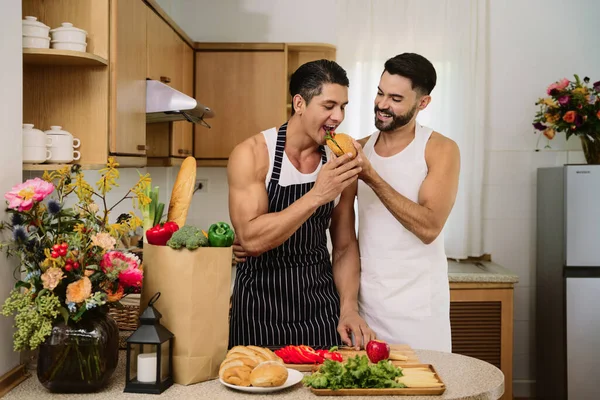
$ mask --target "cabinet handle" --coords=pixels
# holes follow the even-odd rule
[[[167,83],[167,84],[171,82],[171,79],[167,76],[161,76],[160,79],[161,82],[166,83]]]
[[[183,149],[178,149],[178,154],[185,155],[190,155],[192,151]]]
[[[137,150],[141,151],[146,150],[150,149],[148,148],[144,145],[137,145]]]

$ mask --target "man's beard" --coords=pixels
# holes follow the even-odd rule
[[[414,116],[417,110],[417,106],[416,102],[412,109],[402,115],[398,116],[393,112],[391,108],[384,110],[380,109],[377,105],[374,109],[375,113],[375,125],[378,130],[386,132],[392,131],[396,129],[406,125]],[[380,121],[377,116],[377,112],[382,112],[391,115],[392,119],[388,122]]]

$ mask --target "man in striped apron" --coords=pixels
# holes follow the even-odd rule
[[[230,156],[228,166],[229,200],[230,216],[242,249],[235,254],[245,256],[245,261],[238,263],[231,308],[229,346],[248,345],[279,347],[291,344],[325,348],[342,343],[342,339],[347,340],[347,330],[365,324],[356,311],[359,268],[358,248],[354,232],[353,195],[348,187],[358,179],[358,161],[347,155],[329,160],[324,149],[326,131],[335,129],[343,120],[349,82],[343,69],[333,61],[320,60],[302,65],[291,77],[292,115],[288,122],[247,139],[236,147]],[[327,246],[326,231],[329,227],[334,248],[333,266]],[[341,311],[342,317],[341,330],[343,337],[337,332]],[[346,207],[334,207],[338,202]]]

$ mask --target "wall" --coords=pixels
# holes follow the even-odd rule
[[[0,78],[0,121],[2,121],[2,128],[0,132],[0,142],[11,144],[6,146],[0,146],[0,163],[2,171],[0,175],[0,193],[4,194],[14,185],[20,182],[22,164],[21,151],[22,141],[21,137],[22,125],[22,70],[21,27],[21,0],[15,0],[7,1],[3,0],[0,16],[0,52],[2,59]],[[19,354],[13,351],[12,336],[13,331],[12,327],[13,321],[6,317],[0,316],[0,376],[19,364]],[[6,256],[0,255],[0,299],[4,301],[15,283],[12,275],[14,265],[6,260]],[[0,220],[5,220],[6,216],[3,206],[0,210]]]
[[[593,0],[579,0],[568,2],[562,0],[490,1],[489,33],[489,79],[485,184],[484,191],[484,240],[486,252],[491,253],[494,261],[511,269],[519,275],[520,281],[515,290],[515,313],[514,386],[515,396],[525,397],[533,393],[535,374],[535,248],[536,226],[536,168],[584,162],[579,139],[573,136],[567,143],[561,133],[551,143],[551,149],[544,149],[545,139],[538,142],[542,151],[535,152],[538,135],[534,135],[531,123],[536,111],[535,100],[545,95],[545,88],[551,83],[563,77],[572,79],[575,72],[581,77],[589,76],[593,82],[600,80],[600,55],[597,51],[600,28],[596,18],[600,11],[600,2]]]
[[[335,44],[336,27],[335,8],[335,0],[278,1],[274,0],[227,0],[223,1],[205,0],[157,0],[160,5],[193,40],[211,42],[322,42]]]

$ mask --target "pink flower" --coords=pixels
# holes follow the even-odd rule
[[[569,84],[570,82],[568,79],[564,78],[559,81],[552,84],[547,88],[547,94],[550,95],[551,95],[551,91],[554,89],[561,90],[565,89]]]
[[[9,192],[5,194],[5,199],[9,201],[8,207],[20,211],[29,211],[33,206],[34,202],[39,202],[53,192],[54,186],[50,183],[38,178],[26,180],[25,182],[15,186]]]
[[[131,253],[125,253],[117,251],[108,251],[103,257],[100,263],[102,270],[107,274],[113,272],[120,272],[125,270],[129,268],[138,268],[140,261],[138,257]]]
[[[137,267],[131,268],[131,267],[119,273],[119,284],[126,288],[132,287],[141,288],[142,284],[143,276],[143,271]]]

